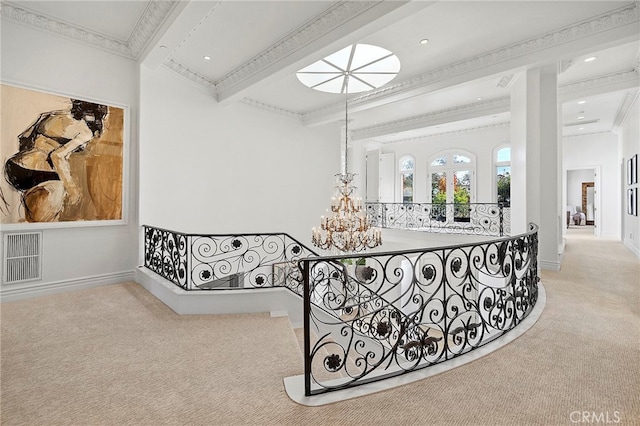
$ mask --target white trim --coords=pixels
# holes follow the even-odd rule
[[[560,271],[561,267],[561,262],[559,261],[551,261],[539,260],[538,264],[541,269],[544,270],[557,271],[555,272]]]
[[[255,313],[264,312],[269,313],[273,316],[288,316],[292,326],[302,324],[303,320],[303,309],[302,298],[285,287],[276,287],[257,289],[242,289],[211,291],[185,290],[155,273],[143,267],[138,267],[135,271],[135,281],[178,314],[182,315]]]
[[[9,302],[36,297],[58,294],[76,290],[92,288],[106,285],[117,284],[128,281],[134,281],[134,271],[125,271],[113,273],[45,283],[31,283],[23,285],[12,284],[7,286],[0,287],[0,303]]]
[[[640,250],[631,243],[630,240],[625,238],[623,242],[624,246],[630,250],[636,257],[640,258]]]

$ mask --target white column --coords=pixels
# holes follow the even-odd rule
[[[512,89],[511,100],[511,163],[512,173],[511,206],[511,221],[512,234],[526,232],[529,221],[539,225],[539,265],[544,269],[558,270],[560,266],[560,246],[562,235],[560,202],[561,198],[560,129],[559,110],[557,92],[557,64],[529,70],[520,74]]]

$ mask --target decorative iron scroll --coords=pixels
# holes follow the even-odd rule
[[[367,202],[365,206],[373,226],[385,228],[418,230],[419,231],[496,236],[509,235],[510,227],[510,209],[499,203],[377,203]]]
[[[187,290],[206,290],[230,288],[256,288],[278,286],[286,287],[302,296],[302,278],[298,264],[299,260],[315,253],[310,250],[287,234],[193,235],[189,235],[152,227],[145,225],[145,267]]]
[[[152,227],[144,226],[145,246],[145,255],[144,266],[184,289],[188,288],[188,262],[187,258],[188,246],[188,236],[184,234]]]
[[[330,257],[302,259],[305,280],[305,383],[307,396],[362,384],[424,368],[471,351],[495,339],[519,324],[531,311],[538,298],[537,247],[537,228],[533,225],[528,233],[510,238],[481,243],[407,252],[394,252],[354,257],[348,261],[357,265],[343,265],[345,258]]]
[[[202,290],[283,286],[303,296],[305,323],[305,393],[312,395],[371,382],[421,369],[466,353],[495,339],[519,324],[532,310],[538,298],[537,251],[537,227],[532,225],[527,234],[480,243],[407,251],[345,256],[321,257],[286,234],[191,235],[145,226],[145,267],[187,290]]]

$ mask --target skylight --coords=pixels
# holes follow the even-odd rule
[[[331,93],[356,93],[378,88],[391,81],[398,73],[400,69],[400,62],[396,55],[386,49],[376,46],[364,44],[354,44],[330,55],[298,71],[296,75],[300,82],[315,90]],[[347,89],[347,80],[345,76],[349,76]]]

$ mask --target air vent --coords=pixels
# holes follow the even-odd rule
[[[11,284],[41,279],[41,246],[42,232],[30,232],[28,233],[17,233],[5,234],[4,245],[4,275],[3,280],[5,284]]]

